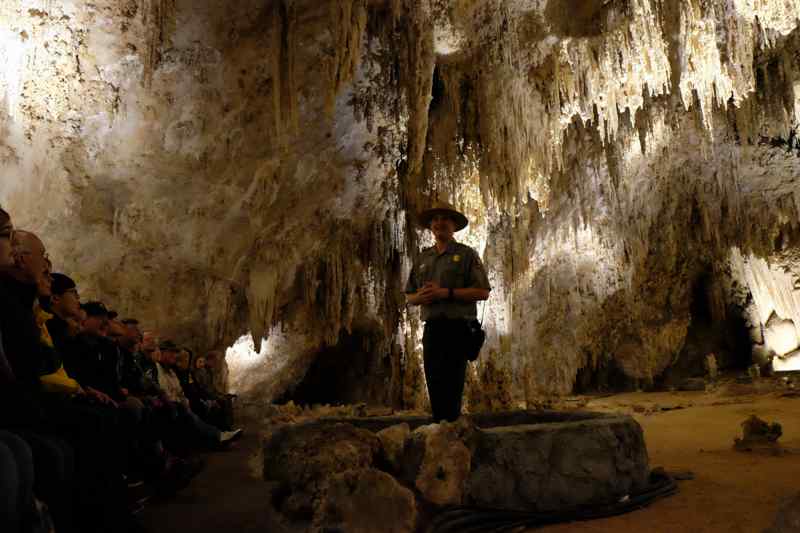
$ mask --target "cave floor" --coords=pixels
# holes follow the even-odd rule
[[[641,511],[608,519],[546,527],[535,530],[543,533],[590,532],[597,533],[626,531],[635,532],[760,532],[772,524],[781,503],[797,494],[800,469],[800,396],[794,397],[767,385],[762,386],[730,384],[712,392],[634,393],[600,397],[579,397],[567,399],[557,406],[633,414],[643,427],[652,466],[662,466],[672,472],[693,472],[694,479],[680,482],[680,492]],[[149,506],[142,515],[143,522],[154,533],[180,531],[204,533],[221,531],[266,532],[278,530],[266,511],[266,492],[264,484],[257,479],[256,455],[259,444],[257,432],[251,431],[229,452],[206,455],[207,468],[190,486],[169,503]],[[754,413],[768,422],[778,421],[784,428],[780,442],[787,451],[780,456],[732,450],[733,438],[741,435],[740,423]]]
[[[206,462],[206,468],[189,486],[167,502],[148,505],[139,517],[149,533],[175,532],[196,533],[208,532],[267,533],[275,530],[269,515],[265,512],[266,492],[265,485],[255,474],[253,463],[261,442],[258,432],[249,431],[227,451],[201,455]]]
[[[761,532],[771,525],[782,503],[800,492],[800,397],[784,396],[785,392],[759,390],[758,386],[731,384],[715,392],[634,393],[589,400],[585,406],[588,410],[627,412],[635,417],[643,428],[652,467],[661,466],[672,472],[693,472],[694,480],[679,481],[680,493],[640,511],[609,519],[553,526],[536,530],[547,533],[663,532],[688,531],[695,533],[707,532],[748,533]],[[787,453],[777,456],[761,452],[739,452],[732,449],[734,437],[741,437],[741,423],[753,413],[768,422],[780,422],[784,435],[778,440]]]

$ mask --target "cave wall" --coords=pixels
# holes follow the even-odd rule
[[[41,232],[57,268],[76,276],[84,299],[100,297],[125,315],[142,317],[147,327],[199,348],[229,345],[248,330],[259,340],[278,322],[309,345],[334,340],[355,316],[380,316],[392,333],[398,312],[395,283],[381,272],[398,269],[403,229],[397,222],[396,193],[388,168],[363,149],[375,136],[356,118],[341,86],[355,74],[335,28],[341,14],[316,1],[302,3],[147,0],[80,2],[12,1],[0,5],[1,50],[5,65],[0,83],[0,201],[10,209],[17,225]]]
[[[701,272],[712,272],[719,306],[739,305],[752,331],[762,331],[770,320],[793,320],[798,312],[797,270],[792,268],[800,210],[800,166],[794,134],[800,108],[800,39],[798,29],[799,0],[588,1],[568,12],[555,0],[248,0],[8,1],[0,9],[0,199],[19,225],[41,232],[58,268],[75,275],[85,297],[97,296],[165,334],[198,347],[229,346],[248,331],[264,346],[242,347],[229,360],[236,390],[265,399],[276,399],[300,382],[323,346],[334,346],[360,322],[380,323],[385,335],[372,347],[377,361],[392,359],[383,397],[368,398],[402,406],[425,406],[418,311],[404,308],[401,290],[413,253],[426,237],[413,229],[413,214],[433,195],[448,197],[469,215],[473,223],[459,238],[482,251],[495,288],[485,311],[489,342],[480,363],[471,367],[467,395],[471,409],[501,408],[571,391],[579,371],[613,361],[630,379],[650,382],[675,363],[687,339],[693,283]],[[787,278],[776,293],[763,273],[777,269]]]

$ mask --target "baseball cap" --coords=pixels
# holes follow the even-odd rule
[[[61,273],[51,273],[52,283],[51,290],[52,294],[60,296],[68,291],[76,288],[76,282],[66,275]]]
[[[109,312],[105,305],[101,302],[95,301],[91,301],[93,302],[88,302],[81,305],[81,308],[85,311],[88,316],[102,316],[109,317]]]

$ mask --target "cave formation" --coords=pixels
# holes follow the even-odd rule
[[[482,312],[488,338],[481,357],[468,371],[465,407],[471,412],[532,408],[575,392],[669,389],[703,373],[707,353],[715,353],[721,372],[800,368],[800,4],[797,0],[594,0],[575,3],[553,0],[2,0],[0,11],[0,200],[20,226],[41,234],[58,269],[75,277],[85,298],[97,298],[196,351],[227,347],[232,389],[257,410],[273,402],[307,404],[364,404],[410,410],[427,408],[418,310],[406,306],[402,291],[415,253],[430,238],[415,225],[415,214],[434,198],[446,198],[464,211],[473,223],[457,237],[482,253],[494,289]]]
[[[52,256],[92,294],[147,319],[157,329],[199,348],[226,347],[248,334],[268,348],[229,360],[238,391],[272,401],[298,385],[317,354],[353,333],[355,321],[377,321],[386,332],[372,350],[375,360],[394,359],[388,397],[406,407],[421,406],[417,315],[403,306],[401,287],[422,236],[412,217],[432,196],[450,198],[475,221],[459,238],[482,251],[495,287],[485,313],[490,346],[469,376],[470,400],[478,408],[490,393],[520,405],[574,390],[577,375],[609,366],[618,369],[621,382],[654,382],[677,360],[690,331],[693,285],[700,269],[711,271],[715,306],[738,307],[757,342],[771,314],[800,324],[795,256],[798,218],[798,40],[795,3],[590,2],[569,17],[557,2],[250,1],[185,3],[172,0],[121,2],[3,2],[0,47],[4,59],[0,198],[19,222],[44,234]],[[480,391],[488,370],[501,391]]]

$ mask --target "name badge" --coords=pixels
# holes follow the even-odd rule
[[[454,255],[453,258],[453,262],[457,262],[456,263],[461,261],[461,256],[459,255]]]

